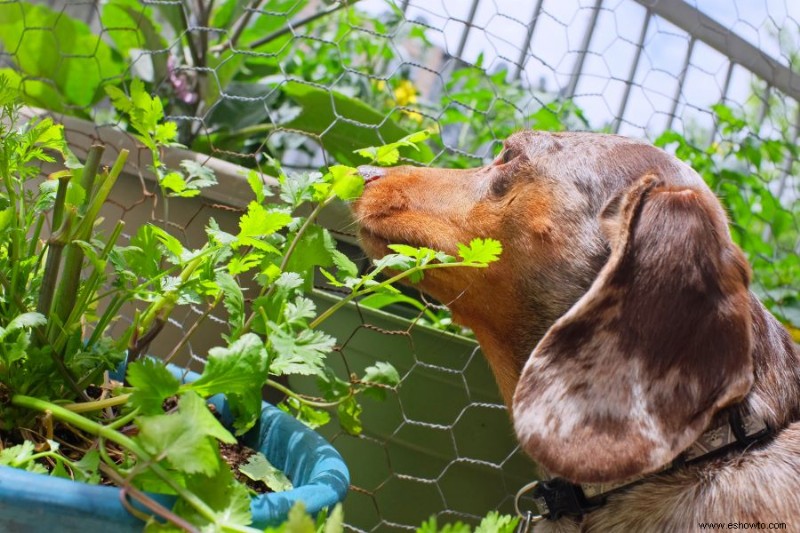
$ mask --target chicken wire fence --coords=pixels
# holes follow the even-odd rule
[[[181,152],[175,160],[191,157],[216,169],[221,184],[198,198],[171,201],[169,226],[188,241],[201,238],[209,215],[230,226],[247,200],[247,188],[236,165],[270,171],[273,159],[294,172],[312,171],[331,163],[362,164],[354,149],[394,141],[411,132],[427,128],[435,132],[425,149],[404,154],[405,163],[455,167],[477,166],[492,159],[508,135],[521,128],[595,130],[647,138],[684,158],[702,174],[730,212],[734,236],[754,266],[754,289],[789,327],[800,325],[798,212],[800,203],[796,142],[800,128],[800,78],[794,71],[800,48],[800,5],[789,1],[639,0],[368,0],[345,2],[310,0],[135,0],[26,2],[2,0],[0,6],[0,69],[23,87],[28,103],[64,117],[71,142],[79,149],[100,138],[114,150],[126,145],[135,148],[127,173],[132,179],[119,183],[105,214],[109,220],[126,219],[129,228],[160,216],[157,188],[149,180],[148,155],[116,127],[121,123],[104,97],[103,85],[126,87],[132,77],[143,79],[149,91],[162,97],[169,119],[178,123],[180,142],[197,153]],[[493,508],[511,513],[515,491],[536,475],[534,466],[519,452],[488,368],[474,342],[381,312],[355,307],[333,319],[329,328],[339,338],[338,371],[361,370],[376,359],[392,361],[402,376],[400,388],[384,402],[365,404],[363,434],[356,438],[332,426],[324,430],[351,466],[353,486],[346,504],[347,526],[358,531],[412,529],[431,514],[472,522]],[[217,343],[224,318],[211,315],[184,349],[186,360],[202,366],[207,349]],[[324,221],[363,264],[346,209],[333,209]],[[207,312],[199,305],[185,316],[172,319],[160,343],[167,350]],[[318,305],[329,305],[329,295],[317,294]],[[414,319],[418,312],[396,311]]]

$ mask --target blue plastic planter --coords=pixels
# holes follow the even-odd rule
[[[327,441],[289,415],[264,402],[259,423],[239,440],[245,444],[263,453],[273,465],[285,472],[292,481],[295,488],[290,491],[260,495],[252,499],[251,507],[255,528],[279,524],[284,521],[290,508],[298,501],[303,501],[308,511],[314,514],[343,500],[349,485],[349,472],[340,455]],[[37,532],[82,533],[112,530],[116,533],[139,532],[144,524],[124,508],[120,500],[120,490],[114,487],[91,485],[0,466],[0,532]],[[223,422],[231,419],[224,396],[215,396],[209,400],[223,416]],[[177,367],[171,367],[172,373],[188,382],[198,378],[197,374],[188,373]],[[172,497],[156,495],[158,500],[167,505],[172,501]]]

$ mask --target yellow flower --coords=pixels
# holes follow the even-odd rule
[[[378,80],[376,86],[379,91],[383,91],[384,90],[386,86],[386,82],[383,80]]]
[[[394,95],[396,100],[399,105],[404,106],[411,104],[415,104],[417,101],[417,92],[416,88],[410,80],[402,80],[394,90]]]
[[[406,116],[410,119],[418,123],[422,123],[423,117],[420,113],[408,111],[403,111]]]

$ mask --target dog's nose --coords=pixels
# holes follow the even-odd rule
[[[385,168],[367,165],[362,165],[357,168],[358,172],[364,179],[366,184],[381,177],[385,176],[386,172]]]

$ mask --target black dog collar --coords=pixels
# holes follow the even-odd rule
[[[698,463],[715,458],[734,448],[746,447],[771,437],[775,433],[769,426],[751,416],[742,416],[739,409],[731,409],[727,422],[704,432],[698,440],[670,464],[659,471],[616,482],[600,484],[575,484],[562,478],[538,481],[527,484],[516,494],[515,505],[518,514],[522,519],[519,532],[527,532],[533,523],[543,520],[557,520],[565,516],[580,517],[604,505],[607,499],[611,494],[623,491],[655,476],[663,474],[684,466]],[[520,499],[529,492],[539,512],[522,512],[520,508]]]

